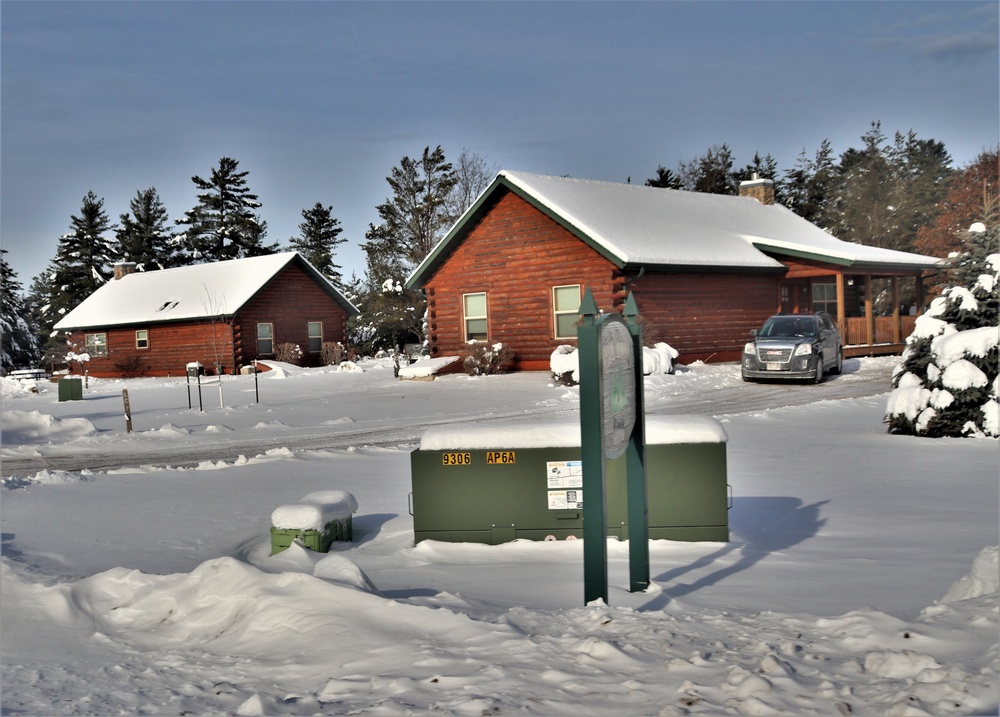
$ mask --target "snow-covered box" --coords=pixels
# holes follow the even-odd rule
[[[272,512],[271,545],[272,555],[287,549],[295,539],[299,539],[305,547],[318,552],[327,552],[332,541],[352,541],[352,517],[359,507],[353,494],[338,490],[311,492],[298,503],[281,505]]]
[[[521,422],[432,427],[424,434],[419,449],[411,453],[411,502],[415,539],[498,544],[518,538],[548,540],[582,537],[582,472],[579,421],[556,422],[536,419]],[[726,444],[728,438],[721,424],[708,416],[646,416],[646,464],[649,538],[689,541],[728,541],[729,490],[727,483]],[[627,513],[625,457],[607,462],[606,499],[608,535],[627,540]]]

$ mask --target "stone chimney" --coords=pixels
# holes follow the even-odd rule
[[[762,179],[758,177],[757,173],[754,173],[752,179],[743,181],[739,184],[738,195],[742,197],[746,196],[754,198],[764,205],[773,205],[775,202],[774,184],[772,179]]]
[[[136,269],[136,263],[125,261],[115,262],[113,269],[114,271],[114,279],[118,280],[127,275],[135,273]]]

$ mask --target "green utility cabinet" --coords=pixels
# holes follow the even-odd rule
[[[83,381],[81,377],[75,376],[64,376],[58,382],[58,401],[83,400]]]
[[[523,423],[488,427],[435,427],[426,432],[419,448],[411,454],[411,502],[415,539],[498,544],[520,538],[538,540],[582,538],[582,475],[579,422],[563,423]],[[728,541],[728,493],[725,431],[715,419],[697,416],[646,416],[646,461],[649,538],[688,541]],[[608,461],[606,472],[606,500],[608,536],[627,539],[626,458]]]

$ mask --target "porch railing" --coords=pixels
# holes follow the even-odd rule
[[[915,325],[916,316],[876,316],[874,320],[874,333],[870,343],[867,334],[867,319],[863,317],[849,317],[845,319],[846,326],[842,327],[842,340],[844,345],[865,345],[901,343],[912,333]],[[899,328],[898,335],[894,330],[897,320]]]

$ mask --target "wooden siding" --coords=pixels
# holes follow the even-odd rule
[[[275,347],[283,343],[297,344],[303,352],[303,365],[313,366],[320,365],[320,353],[308,353],[308,322],[323,323],[323,342],[341,342],[345,340],[347,315],[343,308],[338,304],[297,265],[293,264],[283,270],[240,310],[235,327],[237,364],[246,365],[253,359],[273,358],[273,354],[258,354],[256,324],[261,323],[272,323],[274,328],[273,341]]]
[[[299,345],[303,352],[303,365],[320,365],[320,355],[308,353],[308,322],[321,322],[323,326],[323,341],[342,342],[345,338],[346,311],[297,265],[292,264],[279,273],[231,319],[161,323],[75,331],[68,338],[77,353],[85,351],[85,334],[106,333],[109,355],[92,358],[84,367],[93,377],[122,377],[122,365],[133,356],[138,356],[143,366],[140,375],[155,376],[183,376],[187,362],[197,361],[203,364],[207,372],[214,373],[217,361],[223,373],[234,373],[254,359],[273,358],[273,354],[257,356],[256,323],[271,323],[274,327],[274,345],[287,342]],[[149,346],[145,349],[136,349],[135,331],[148,330]]]
[[[755,275],[646,272],[629,284],[644,321],[651,325],[655,340],[666,342],[679,351],[681,361],[735,361],[740,359],[744,345],[750,338],[750,332],[778,310],[778,284],[781,275]]]
[[[579,284],[581,289],[590,288],[599,307],[609,309],[613,306],[613,265],[554,221],[512,193],[504,193],[488,213],[470,232],[425,286],[428,300],[430,348],[433,356],[460,355],[465,347],[462,298],[465,293],[487,293],[489,341],[507,344],[515,351],[517,367],[524,369],[547,369],[552,352],[561,344],[575,344],[575,339],[555,339],[552,290],[555,286]]]
[[[184,322],[142,325],[75,331],[67,339],[77,346],[76,353],[84,351],[86,334],[104,333],[107,337],[107,356],[94,356],[82,367],[94,377],[119,378],[123,376],[123,367],[135,356],[142,363],[138,375],[153,376],[184,376],[187,363],[194,361],[202,363],[207,371],[214,373],[214,364],[218,359],[227,373],[233,369],[230,326],[224,323],[213,324],[207,320],[203,323]],[[148,330],[148,349],[136,349],[136,330]]]

